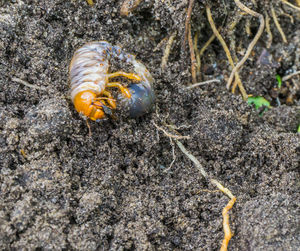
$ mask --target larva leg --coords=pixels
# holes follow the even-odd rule
[[[119,88],[123,95],[128,98],[131,98],[131,94],[128,88],[124,87],[123,85],[118,82],[109,82],[111,83],[107,83],[106,86],[107,87],[115,87]]]
[[[109,98],[105,101],[110,105],[111,108],[116,109],[116,104],[115,100],[112,95],[109,91],[103,91],[103,95],[107,96]]]
[[[95,106],[101,107],[106,106],[112,109],[116,109],[116,105],[115,100],[111,95],[109,92],[105,91],[102,93],[107,96],[109,96],[105,94],[109,93],[110,95],[110,97],[101,97],[93,99],[92,104]]]
[[[138,81],[141,81],[141,77],[140,77],[137,75],[133,73],[127,73],[122,71],[118,71],[118,72],[111,73],[107,75],[108,78],[112,78],[120,76],[126,77],[126,78]]]

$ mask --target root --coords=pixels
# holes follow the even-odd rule
[[[267,46],[265,46],[269,49],[270,48],[272,43],[273,37],[270,27],[270,18],[266,12],[265,22],[266,20],[266,31],[268,35],[268,39]]]
[[[194,39],[194,43],[193,41],[195,53],[196,59],[196,76],[200,76],[200,60],[198,46],[198,39],[199,35],[198,30],[195,34]]]
[[[40,90],[47,91],[47,88],[46,87],[42,87],[31,84],[26,81],[20,79],[15,77],[14,76],[11,80],[17,83],[27,86],[27,87]]]
[[[298,72],[295,72],[291,74],[287,75],[283,77],[282,76],[282,81],[286,81],[293,77],[297,75],[300,75],[300,71],[296,71]]]
[[[220,251],[227,251],[227,249],[229,242],[233,235],[231,232],[229,222],[229,217],[228,212],[233,206],[236,200],[236,197],[234,197],[228,202],[227,206],[223,209],[222,213],[223,217],[223,221],[224,237]]]
[[[271,7],[271,13],[275,24],[281,36],[284,43],[287,43],[287,40],[285,35],[282,29],[278,20],[274,9],[272,5]]]
[[[176,36],[176,32],[177,31],[173,32],[167,42],[165,49],[164,54],[162,58],[161,67],[162,70],[166,70],[164,69],[166,68],[169,56],[172,45]]]
[[[205,51],[212,42],[216,37],[215,35],[212,35],[209,39],[200,50],[199,52],[197,49],[196,50],[196,54],[197,66],[197,70],[198,74],[200,74],[201,66],[201,57],[204,53]],[[195,46],[196,49],[197,47]]]
[[[218,79],[214,79],[205,81],[202,82],[196,83],[185,88],[187,89],[191,89],[196,87],[205,85],[216,82],[218,83],[222,82]]]
[[[156,124],[156,123],[153,122],[153,124],[157,129],[161,131],[167,136],[170,138],[178,140],[179,139],[188,139],[191,137],[189,136],[174,135],[169,133],[164,129]]]
[[[192,82],[195,83],[197,82],[196,77],[196,63],[195,52],[194,48],[193,43],[191,32],[191,24],[189,24],[188,33],[188,40],[190,53],[191,61],[191,70],[192,78]]]
[[[296,6],[292,4],[286,0],[282,0],[280,1],[287,5],[295,9],[296,10],[300,11],[300,0],[296,0],[297,4],[299,7]]]
[[[236,4],[240,9],[253,16],[259,18],[260,22],[259,30],[258,31],[251,43],[250,43],[244,56],[240,61],[233,69],[227,83],[227,89],[229,89],[233,80],[234,75],[235,77],[236,72],[238,72],[248,58],[254,47],[257,42],[262,34],[264,29],[264,25],[265,23],[263,15],[260,14],[248,8],[244,5],[238,0],[234,0]]]
[[[188,152],[188,151],[178,139],[175,139],[175,142],[181,151],[191,160],[202,175],[202,176],[215,186],[222,192],[228,196],[231,199],[222,211],[223,219],[223,223],[224,237],[220,251],[226,251],[230,240],[232,238],[232,234],[230,229],[228,212],[233,206],[236,200],[236,197],[232,194],[230,190],[224,187],[220,182],[215,179],[210,178],[208,174],[204,169],[200,162],[199,162],[195,156]],[[155,124],[154,124],[159,130],[163,131],[165,135],[169,137],[170,134]]]
[[[234,63],[231,56],[230,52],[223,38],[218,31],[216,27],[212,18],[211,11],[209,6],[206,6],[207,17],[211,27],[215,35],[219,40],[222,45],[227,57],[230,64],[233,69],[234,67]],[[238,85],[244,100],[247,100],[248,96],[243,86],[237,71],[234,73],[235,77],[235,81],[237,82],[237,86]]]
[[[191,19],[191,15],[193,6],[194,4],[194,0],[189,0],[189,4],[186,18],[185,23],[185,28],[184,39],[182,48],[183,46],[184,48],[187,39],[189,27]]]

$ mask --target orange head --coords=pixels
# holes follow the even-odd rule
[[[99,101],[94,101],[97,97],[97,96],[94,92],[90,91],[84,91],[77,94],[74,99],[74,104],[75,108],[78,112],[83,114],[89,118],[90,119],[95,121],[96,120],[101,119],[105,117],[105,112],[110,109]]]

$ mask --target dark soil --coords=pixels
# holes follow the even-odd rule
[[[231,69],[220,44],[216,39],[202,57],[202,80],[217,78],[222,82],[187,90],[183,87],[191,83],[190,62],[188,46],[182,47],[187,1],[177,0],[146,0],[128,17],[120,17],[119,12],[122,1],[97,0],[93,7],[88,6],[84,0],[76,1],[55,0],[51,1],[25,0],[0,1],[0,250],[64,249],[83,250],[218,250],[223,239],[222,210],[229,199],[220,192],[207,192],[215,189],[199,172],[192,163],[153,123],[163,126],[163,122],[183,127],[178,131],[183,135],[190,135],[190,139],[182,141],[186,148],[199,159],[208,173],[230,189],[238,199],[230,213],[230,223],[234,235],[229,245],[229,250],[297,250],[300,245],[299,218],[299,174],[300,136],[296,132],[300,121],[299,76],[282,84],[293,93],[292,102],[286,102],[285,94],[273,92],[277,73],[283,76],[300,69],[300,14],[276,1],[257,1],[258,7],[249,2],[249,7],[261,13],[269,12],[273,4],[289,43],[284,44],[278,31],[272,21],[273,44],[268,50],[271,60],[263,64],[259,59],[266,46],[268,35],[264,33],[240,73],[244,86],[249,94],[260,95],[271,101],[273,107],[259,116],[259,112],[242,100],[241,96],[232,94],[224,88]],[[85,120],[76,112],[69,97],[68,66],[75,50],[87,42],[97,40],[105,40],[133,54],[145,64],[155,79],[156,111],[136,120],[123,118],[90,123],[93,135],[90,139]],[[240,59],[257,30],[258,20],[246,15],[241,18],[233,38],[239,51],[236,56]],[[212,34],[204,10],[204,1],[195,1],[192,17],[192,32],[200,31],[199,44],[200,49]],[[232,0],[218,0],[211,5],[214,18],[218,27],[240,14]],[[166,70],[162,71],[160,67],[164,47],[154,51],[159,42],[175,31],[177,33]],[[31,88],[16,82],[12,78],[19,78],[45,90]],[[248,37],[245,31],[246,19],[250,19],[252,36]],[[282,10],[294,18],[293,24],[287,16],[279,15]],[[168,169],[173,159],[173,146],[176,159],[172,167]],[[230,38],[223,32],[226,42]]]

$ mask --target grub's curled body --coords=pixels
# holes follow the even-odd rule
[[[134,55],[123,52],[120,47],[111,45],[107,42],[103,41],[87,43],[76,51],[71,61],[69,70],[71,90],[71,97],[77,111],[92,120],[96,120],[101,119],[110,114],[116,109],[117,103],[108,88],[113,87],[117,87],[121,92],[120,102],[126,105],[129,111],[129,117],[137,117],[142,115],[151,110],[155,99],[152,85],[153,79],[150,73],[142,63],[136,60]],[[118,71],[113,73],[109,73],[110,59],[112,57],[125,62],[132,64],[135,73],[127,73],[122,71]],[[122,76],[137,82],[129,84],[126,88],[119,82],[111,82],[110,79],[118,76]]]

